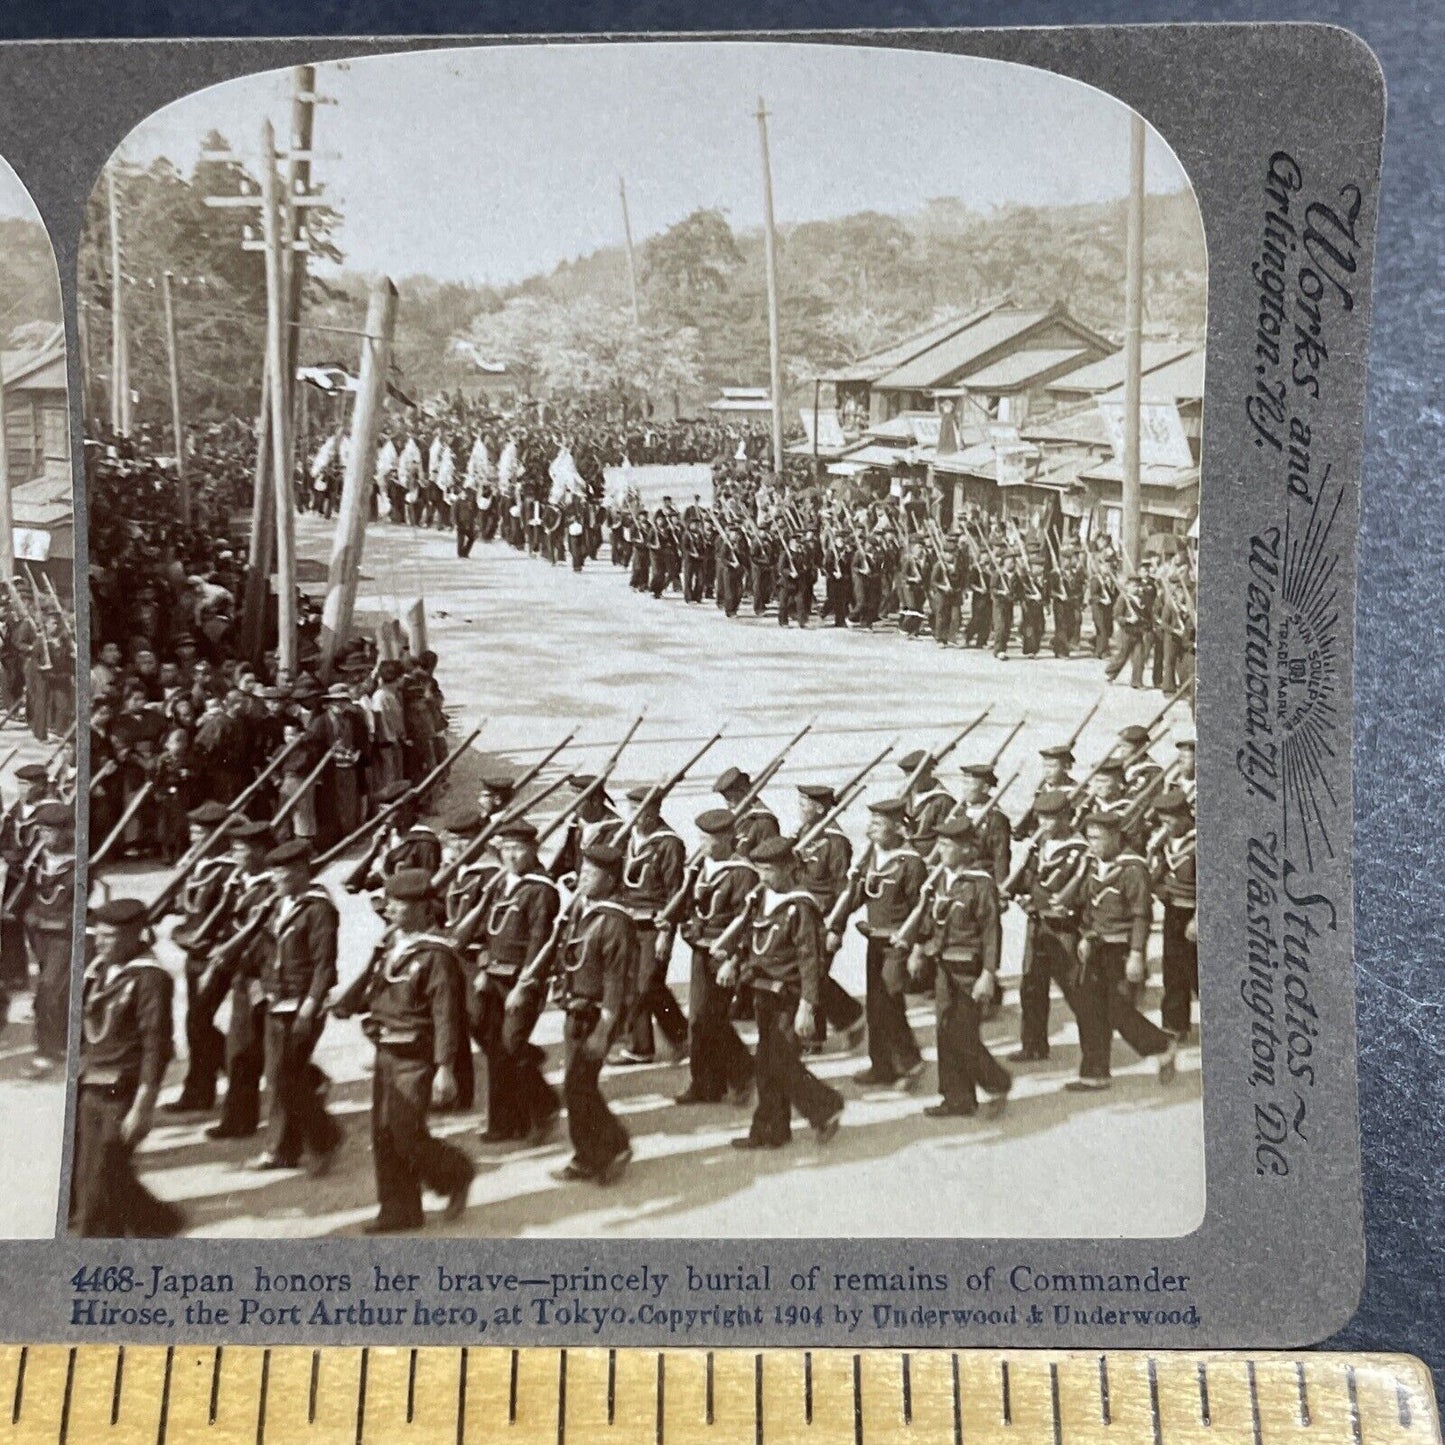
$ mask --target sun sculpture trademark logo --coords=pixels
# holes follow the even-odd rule
[[[1279,739],[1284,811],[1284,842],[1302,845],[1307,865],[1313,869],[1317,848],[1330,858],[1336,856],[1329,824],[1340,803],[1332,780],[1343,768],[1338,697],[1340,666],[1341,586],[1335,574],[1341,554],[1330,538],[1343,501],[1343,488],[1335,489],[1328,503],[1324,486],[1317,489],[1303,528],[1290,511],[1286,518],[1280,582],[1280,617],[1276,636],[1274,728]]]

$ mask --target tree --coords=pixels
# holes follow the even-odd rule
[[[238,161],[207,157],[198,162],[189,180],[164,156],[142,169],[113,160],[122,246],[122,281],[129,346],[129,381],[138,398],[136,423],[160,433],[169,425],[169,383],[161,294],[162,272],[172,270],[184,415],[195,422],[255,414],[258,410],[266,315],[264,256],[242,246],[246,238],[260,233],[260,210],[208,207],[207,196],[259,195],[259,181]],[[91,366],[110,386],[108,345],[112,292],[109,205],[104,177],[89,198],[79,259],[80,299],[91,320]],[[329,205],[307,208],[311,253],[336,263],[342,259],[334,238],[341,218]],[[307,305],[325,301],[329,289],[314,277],[308,277]],[[226,151],[226,138],[213,131],[203,141],[204,152]]]
[[[698,209],[660,235],[649,239],[642,247],[642,282],[650,304],[666,314],[689,311],[705,299],[725,292],[743,261],[737,241],[721,210],[714,208]]]

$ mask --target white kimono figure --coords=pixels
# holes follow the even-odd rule
[[[391,510],[389,483],[390,479],[397,467],[398,455],[394,442],[388,436],[378,449],[374,472],[374,479],[377,496],[377,512],[380,517],[389,517]]]
[[[415,438],[408,438],[399,458],[397,468],[397,477],[405,492],[405,498],[409,508],[413,507],[420,501],[422,482],[422,461],[421,452]]]

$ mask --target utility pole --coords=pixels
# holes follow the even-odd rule
[[[124,419],[128,409],[128,384],[125,375],[125,350],[122,265],[115,167],[118,162],[114,157],[106,169],[112,281],[111,386],[111,429],[114,434],[125,434]]]
[[[286,408],[294,429],[296,425],[296,373],[299,356],[300,323],[307,273],[306,256],[309,233],[306,207],[297,201],[310,195],[313,126],[315,103],[315,67],[301,64],[293,69],[293,93],[287,176],[287,194],[288,230],[293,243],[290,250],[286,319]]]
[[[763,98],[759,97],[756,116],[759,126],[764,190],[765,254],[769,325],[770,386],[772,415],[772,446],[774,471],[780,478],[783,473],[781,367],[777,285],[777,261],[773,191],[767,127],[767,114]]]
[[[1123,451],[1121,475],[1122,509],[1122,543],[1127,569],[1137,571],[1140,559],[1141,527],[1141,458],[1140,454],[1145,155],[1146,132],[1143,118],[1136,113],[1130,113],[1130,185],[1126,232],[1125,372],[1123,418]]]
[[[271,396],[277,384],[281,387],[282,409],[288,417],[294,416],[295,372],[299,351],[300,308],[305,279],[304,262],[297,259],[309,248],[302,216],[315,199],[310,195],[312,119],[316,102],[314,66],[297,66],[293,71],[293,99],[284,216],[286,271],[286,294],[282,328],[283,364],[275,367],[268,352],[263,375],[256,431],[257,450],[254,475],[248,564],[241,618],[241,645],[243,654],[258,661],[263,642],[267,580],[272,570],[273,544],[279,531],[275,505],[279,485],[272,474],[275,452],[274,419],[277,409]],[[254,209],[262,199],[244,189],[240,194],[206,197],[208,207]],[[266,242],[243,240],[242,249],[265,250]],[[294,450],[294,426],[288,429],[287,450]],[[285,484],[289,499],[291,481],[289,472]],[[274,149],[268,164],[274,170]],[[224,151],[218,158],[235,159]]]
[[[174,436],[180,509],[183,525],[189,527],[191,520],[191,501],[185,461],[185,436],[183,424],[177,347],[172,292],[172,271],[164,270],[162,276],[162,291],[168,360],[172,422]]]
[[[286,351],[286,247],[290,237],[285,230],[280,201],[273,126],[266,120],[262,130],[262,213],[267,295],[267,355],[270,365],[270,397],[271,469],[275,500],[276,586],[278,609],[277,668],[295,678],[298,662],[298,637],[295,524],[288,391],[285,381]]]
[[[259,408],[255,432],[256,440],[247,570],[242,610],[241,649],[244,656],[256,663],[260,660],[264,632],[266,591],[273,560],[274,518],[274,493],[269,474],[271,368],[268,356],[264,361]]]
[[[327,679],[338,651],[344,646],[350,635],[374,479],[377,435],[385,396],[398,299],[397,290],[389,278],[382,278],[374,287],[368,304],[351,435],[351,450],[346,466],[330,562],[321,633],[321,677]]]
[[[640,327],[640,314],[637,271],[624,177],[619,176],[619,192],[626,247],[633,323],[635,328]]]

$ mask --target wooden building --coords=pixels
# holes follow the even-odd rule
[[[57,324],[37,334],[32,344],[5,350],[0,359],[3,375],[4,418],[13,527],[13,545],[19,574],[24,577],[27,568],[46,574],[62,597],[70,597],[74,587],[74,512],[71,469],[65,341],[63,327]]]

